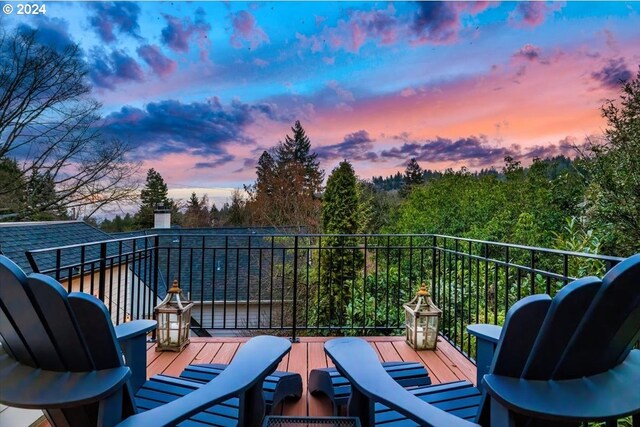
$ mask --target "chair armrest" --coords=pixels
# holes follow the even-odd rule
[[[351,382],[352,388],[374,402],[378,402],[398,412],[422,426],[429,427],[438,427],[451,426],[468,427],[477,425],[443,411],[423,401],[405,389],[390,377],[380,363],[376,354],[367,342],[358,338],[339,338],[325,342],[325,350],[336,366],[339,372]],[[371,409],[374,405],[369,402],[360,406]],[[374,415],[370,413],[365,415],[371,419]]]
[[[54,409],[75,406],[99,401],[112,394],[123,386],[131,374],[130,369],[124,366],[116,368],[87,372],[67,372],[49,371],[32,367],[19,363],[7,354],[0,354],[0,376],[2,383],[0,390],[0,402],[6,405],[16,407],[28,409]]]
[[[132,372],[131,385],[133,393],[136,393],[146,380],[146,337],[148,333],[156,327],[157,322],[153,320],[138,320],[121,324],[115,327],[115,333],[124,355],[125,362]]]
[[[153,320],[136,320],[129,322],[125,323],[115,326],[115,331],[116,337],[120,343],[127,340],[141,335],[145,336],[156,327],[157,322]]]
[[[482,380],[485,375],[489,373],[495,352],[502,330],[501,326],[486,324],[475,324],[467,326],[467,331],[477,338],[476,344],[476,387],[483,392],[483,384]]]
[[[527,380],[488,374],[484,379],[487,391],[490,396],[510,411],[528,416],[559,421],[593,421],[619,418],[640,412],[640,350],[633,350],[623,362],[614,368],[600,374],[575,379],[554,381]]]
[[[496,344],[499,340],[502,329],[502,327],[500,326],[489,324],[473,324],[467,326],[468,332],[479,340],[485,340],[492,343]]]
[[[261,389],[264,378],[275,370],[280,361],[291,350],[291,344],[287,339],[267,336],[260,336],[251,339],[239,349],[229,366],[211,381],[203,385],[198,389],[178,399],[142,413],[133,415],[117,425],[123,427],[172,426],[211,406],[224,401],[232,397],[240,395],[240,407],[243,407],[243,394],[256,385],[260,387],[259,394],[262,399]],[[246,408],[251,410],[256,408]]]

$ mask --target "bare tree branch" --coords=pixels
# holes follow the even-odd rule
[[[130,147],[121,140],[102,138],[100,126],[100,104],[90,96],[91,88],[86,82],[87,70],[77,45],[71,44],[61,49],[55,49],[39,42],[37,30],[20,30],[10,34],[0,33],[0,159],[15,159],[20,168],[20,179],[0,183],[0,194],[5,198],[20,192],[19,186],[41,176],[53,181],[56,194],[36,204],[26,203],[19,215],[25,217],[52,210],[73,210],[76,216],[81,211],[90,216],[106,205],[134,200],[137,191],[136,174],[140,165],[127,159]]]

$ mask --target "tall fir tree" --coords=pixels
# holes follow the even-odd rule
[[[42,173],[34,169],[27,183],[26,200],[27,210],[24,217],[33,220],[43,220],[66,219],[67,215],[66,210],[60,206],[58,194],[56,192],[55,182],[49,170]]]
[[[210,226],[210,214],[208,208],[208,199],[205,194],[200,200],[194,191],[187,203],[187,207],[182,219],[182,224],[184,227],[191,228],[206,227]]]
[[[589,175],[589,188],[587,192],[588,210],[588,217],[601,232],[600,235],[604,242],[604,250],[608,253],[624,256],[631,255],[640,251],[640,66],[636,77],[621,85],[621,93],[618,101],[608,100],[601,110],[602,114],[608,125],[601,143],[594,142],[589,148],[586,164]]]
[[[322,215],[323,232],[326,234],[356,234],[358,230],[358,204],[357,179],[352,165],[345,159],[333,170],[328,179],[325,193],[323,198]]]
[[[219,209],[217,207],[215,203],[213,203],[210,210],[209,211],[209,221],[211,225],[215,227],[221,225],[221,213]]]
[[[0,192],[0,217],[6,220],[11,220],[20,219],[20,213],[25,212],[25,207],[27,191],[27,184],[22,172],[19,167],[16,161],[7,157],[2,157],[0,160],[0,188],[10,188],[11,192]]]
[[[177,211],[177,208],[172,200],[168,196],[168,187],[160,173],[152,168],[148,170],[145,185],[140,194],[141,204],[140,210],[136,213],[135,217],[138,228],[152,228],[154,225],[154,212],[157,207],[161,206],[172,210],[172,220],[175,220],[174,211]]]
[[[315,194],[319,193],[322,182],[324,178],[324,171],[320,169],[319,163],[317,160],[317,153],[311,153],[311,142],[299,120],[297,120],[291,129],[293,133],[293,136],[286,135],[284,141],[276,149],[276,154],[278,161],[278,166],[283,167],[295,163],[301,164],[304,170],[305,183],[306,189]]]
[[[424,182],[424,171],[420,166],[415,158],[411,158],[406,167],[403,177],[403,182],[402,186],[400,190],[400,195],[405,198],[411,191],[415,186],[420,185]]]
[[[275,172],[276,167],[276,163],[272,155],[268,151],[264,151],[260,157],[256,169],[256,173],[257,177],[255,185],[256,191],[269,195],[273,194],[273,180],[272,178]]]
[[[328,248],[328,253],[323,255],[322,259],[324,275],[323,279],[327,287],[331,287],[331,292],[323,297],[317,296],[329,300],[320,302],[326,307],[324,315],[319,313],[323,322],[339,319],[340,324],[344,324],[348,314],[347,308],[351,302],[351,291],[356,282],[357,276],[363,264],[363,257],[360,250],[354,249],[358,244],[357,239],[351,236],[328,236],[323,239]],[[359,232],[361,215],[358,192],[358,182],[353,167],[348,161],[344,160],[333,170],[328,179],[325,193],[323,198],[322,213],[323,233],[328,234],[353,235]]]
[[[292,128],[293,136],[286,135],[284,142],[280,142],[273,150],[263,152],[258,162],[256,169],[257,178],[255,184],[245,189],[249,195],[247,206],[251,223],[274,226],[294,225],[303,226],[313,231],[318,230],[321,205],[319,195],[322,190],[322,182],[325,173],[320,168],[316,153],[311,153],[311,142],[298,120]]]
[[[242,196],[241,190],[235,189],[232,193],[231,203],[228,208],[228,217],[227,221],[229,225],[240,226],[246,225],[246,203]]]

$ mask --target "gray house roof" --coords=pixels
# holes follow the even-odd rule
[[[133,232],[108,234],[80,221],[61,221],[57,222],[0,223],[0,251],[13,260],[28,273],[33,271],[24,252],[40,249],[84,244],[85,272],[97,267],[100,256],[100,245],[91,243],[106,241],[108,265],[127,263],[148,287],[154,287],[153,278],[157,277],[158,297],[163,297],[169,284],[175,279],[179,280],[182,289],[195,301],[224,301],[268,299],[280,300],[287,297],[287,291],[290,287],[293,251],[284,248],[292,245],[285,237],[299,228],[252,227],[181,229],[152,229]],[[47,272],[56,268],[56,250],[32,254],[40,272]],[[80,247],[61,249],[61,266],[78,266],[82,257]],[[60,278],[79,273],[79,267],[61,269]],[[139,261],[131,265],[131,253],[143,254]],[[157,252],[152,249],[155,243],[154,235],[158,235],[159,248]],[[155,274],[156,252],[158,269]]]
[[[162,294],[173,280],[178,280],[184,293],[189,295],[193,301],[224,301],[268,299],[281,300],[290,287],[290,271],[284,271],[283,265],[288,266],[292,265],[293,251],[284,249],[286,243],[282,238],[298,229],[266,227],[223,227],[225,228],[171,229],[153,229],[134,232],[111,234],[115,238],[137,238],[136,246],[144,245],[144,241],[139,238],[146,236],[147,247],[154,247],[155,238],[147,236],[158,235],[159,247],[158,251],[159,293]]]
[[[28,274],[33,271],[25,255],[25,251],[85,243],[111,239],[111,236],[82,221],[49,221],[47,222],[28,222],[0,223],[0,252],[14,261]],[[54,251],[36,255],[35,260],[40,270],[55,268],[56,262]],[[62,265],[77,262],[79,259],[71,259],[77,255],[67,251],[62,256]],[[97,255],[98,250],[96,246],[96,254],[86,252],[87,258]]]

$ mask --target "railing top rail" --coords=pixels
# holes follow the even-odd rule
[[[604,261],[619,262],[623,261],[625,257],[619,257],[581,252],[577,252],[555,249],[529,246],[517,244],[498,242],[467,238],[435,234],[431,234],[432,237],[448,239],[468,242],[482,244],[486,244],[495,246],[506,247],[517,249],[562,255],[566,255],[596,259]]]
[[[189,237],[193,238],[212,237],[226,237],[240,238],[263,237],[283,238],[290,237],[315,238],[390,238],[412,237],[429,238],[437,238],[510,248],[552,254],[588,258],[618,263],[625,258],[612,256],[580,252],[567,251],[563,250],[484,240],[437,234],[425,233],[372,234],[349,234],[287,233],[244,233],[232,234],[182,233],[179,229],[169,233],[155,234],[149,234],[112,239],[47,248],[36,249],[27,251],[32,254],[44,253],[58,250],[62,250],[113,243],[126,243],[136,240],[151,239],[157,237]]]
[[[73,244],[54,247],[35,249],[26,251],[26,253],[30,253],[33,254],[51,252],[51,251],[68,249],[79,248],[89,246],[95,246],[106,243],[116,243],[121,242],[126,243],[135,240],[141,240],[145,239],[152,238],[159,235],[146,235],[142,236],[132,236],[124,238],[114,239],[109,239],[90,242]]]

